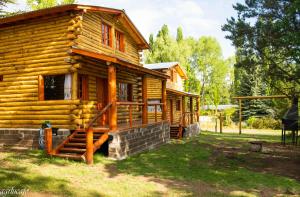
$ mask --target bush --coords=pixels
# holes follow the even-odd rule
[[[281,127],[281,121],[270,117],[250,117],[247,121],[247,123],[250,128],[259,129],[280,129]]]

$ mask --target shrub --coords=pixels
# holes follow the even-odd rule
[[[250,117],[247,121],[247,123],[250,128],[259,129],[280,129],[281,127],[281,121],[270,117]]]

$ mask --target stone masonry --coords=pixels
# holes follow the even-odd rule
[[[192,124],[188,125],[185,129],[185,132],[183,133],[183,137],[191,137],[199,134],[200,132],[200,123],[199,122]]]
[[[170,138],[170,127],[168,122],[162,122],[158,123],[149,124],[143,127],[137,128],[133,128],[117,132],[109,133],[112,139],[109,143],[109,157],[116,159],[123,159],[130,155],[136,154],[145,151],[153,149],[159,147],[159,146],[168,142]]]
[[[8,148],[6,147],[12,148],[25,149],[23,148],[30,149],[35,149],[39,147],[38,141],[39,137],[39,129],[21,128],[0,128],[0,148]],[[55,147],[67,137],[70,133],[70,131],[66,129],[60,129],[58,130],[58,134],[57,136],[53,136],[53,147]]]

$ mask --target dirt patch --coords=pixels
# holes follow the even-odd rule
[[[224,144],[215,145],[212,149],[213,153],[209,160],[213,164],[220,161],[221,157],[236,161],[238,165],[246,168],[253,171],[266,173],[270,173],[275,175],[286,176],[300,181],[300,147],[290,146],[284,146],[279,143],[274,143],[264,142],[262,152],[255,153],[250,151],[248,146],[232,147],[224,146]],[[226,163],[223,164],[226,166]]]

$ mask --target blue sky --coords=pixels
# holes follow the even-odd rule
[[[223,52],[224,58],[233,55],[235,50],[230,41],[224,38],[226,33],[221,31],[221,26],[226,22],[226,18],[233,16],[236,16],[235,12],[231,6],[239,0],[113,0],[78,0],[78,3],[92,5],[96,5],[124,9],[134,23],[147,40],[148,40],[150,33],[156,34],[163,24],[167,24],[172,34],[175,36],[177,27],[181,26],[183,29],[184,36],[192,36],[196,38],[203,36],[213,36],[220,42]],[[17,0],[17,5],[9,6],[8,10],[24,9],[26,8],[25,4],[26,0]]]

